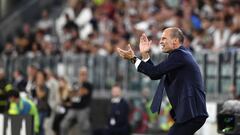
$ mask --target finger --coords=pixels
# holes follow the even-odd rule
[[[149,41],[149,46],[151,46],[152,40]]]
[[[146,35],[144,32],[141,36],[142,40],[143,39],[147,36]]]
[[[123,54],[119,53],[120,57],[124,58]]]
[[[123,58],[124,58],[124,54],[120,51],[118,51],[119,56]]]
[[[125,58],[125,54],[126,56],[129,51],[126,51],[119,48],[118,50],[119,54],[123,56],[123,58]]]
[[[143,33],[140,38],[140,41],[144,41],[144,38]]]
[[[122,49],[118,47],[117,50],[117,51],[121,51]]]
[[[128,52],[128,51],[120,49],[121,48],[116,49],[119,50],[117,51],[124,54]]]
[[[121,48],[120,52],[126,54],[131,50],[122,50]]]
[[[126,51],[121,49],[118,50],[118,51],[123,54],[124,53],[126,53]]]
[[[143,39],[146,43],[148,40],[147,36],[144,32],[143,34]]]
[[[120,48],[117,48],[118,55],[119,54],[122,58],[123,54]]]
[[[132,48],[130,44],[128,44],[129,51],[130,50],[132,50]]]
[[[127,54],[126,54],[122,52],[120,52],[119,55],[124,59],[126,59],[127,58]]]
[[[117,47],[117,51],[119,54],[121,49],[119,47],[118,49]]]

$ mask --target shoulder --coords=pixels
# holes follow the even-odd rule
[[[169,54],[168,58],[170,58],[180,60],[182,61],[192,59],[193,57],[191,52],[187,49],[181,46],[181,47],[175,50]]]
[[[122,97],[120,102],[123,104],[128,106],[128,102],[123,98]]]
[[[186,48],[182,46],[179,47],[179,48],[173,51],[170,55],[192,55],[190,51]]]
[[[91,89],[93,88],[93,86],[90,82],[87,82],[83,83],[83,86],[88,88]]]

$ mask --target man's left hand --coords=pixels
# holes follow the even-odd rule
[[[123,58],[128,60],[132,59],[135,55],[134,52],[131,47],[129,43],[128,46],[129,49],[127,50],[125,50],[118,48],[117,49],[118,54]]]

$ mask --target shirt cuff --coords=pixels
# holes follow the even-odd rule
[[[150,58],[149,56],[149,58],[142,60],[145,62],[147,62]]]
[[[139,65],[140,65],[141,61],[141,60],[137,58],[136,63],[135,61],[135,66],[137,70]]]

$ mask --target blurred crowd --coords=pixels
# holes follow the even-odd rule
[[[146,1],[140,0],[68,0],[66,6],[59,17],[56,19],[50,18],[48,10],[43,10],[41,19],[34,25],[26,23],[11,36],[6,41],[3,45],[0,51],[2,55],[11,55],[15,56],[22,55],[26,55],[30,57],[34,57],[44,55],[64,55],[84,53],[92,54],[109,55],[114,53],[116,47],[125,48],[129,42],[137,49],[139,35],[145,32],[149,38],[153,40],[152,52],[158,54],[160,51],[158,44],[163,29],[167,27],[174,26],[181,28],[184,31],[186,39],[184,45],[192,50],[198,52],[204,50],[217,52],[232,49],[239,48],[240,44],[239,34],[240,28],[240,2],[236,0],[163,0],[165,1],[151,0]]]
[[[111,91],[111,100],[105,100],[106,103],[102,106],[97,107],[99,103],[95,102],[93,105],[92,102],[93,85],[88,78],[88,69],[85,67],[80,67],[79,70],[78,79],[72,84],[64,77],[57,76],[49,69],[40,69],[34,65],[29,65],[27,68],[27,75],[25,76],[18,70],[13,71],[13,82],[8,81],[3,69],[0,69],[0,113],[12,115],[33,115],[33,120],[34,132],[38,135],[66,135],[73,132],[71,129],[76,124],[77,133],[81,133],[83,135],[112,135],[116,134],[121,135],[127,135],[132,132],[137,133],[145,133],[152,129],[167,131],[173,123],[173,121],[169,114],[171,107],[166,98],[163,103],[160,115],[154,114],[150,111],[151,99],[151,94],[148,88],[143,89],[139,98],[135,98],[128,100],[124,98],[121,86],[117,84],[112,86]],[[94,117],[105,117],[105,123],[93,123],[93,115],[97,115]],[[103,109],[107,109],[106,113],[95,112],[91,111],[92,108]],[[95,124],[105,124],[100,126],[101,128],[92,127]]]
[[[32,64],[27,67],[27,74],[26,78],[19,70],[14,71],[13,76],[13,81],[11,82],[8,81],[2,68],[0,70],[0,113],[3,113],[13,115],[32,115],[34,119],[34,131],[39,135],[45,135],[45,129],[51,129],[58,135],[66,135],[71,125],[72,120],[76,119],[81,126],[81,130],[86,124],[86,129],[90,129],[89,118],[89,108],[92,97],[92,92],[93,88],[92,84],[88,80],[88,71],[86,67],[80,67],[78,80],[77,80],[71,85],[66,78],[62,77],[58,77],[54,75],[52,71],[48,69],[42,70]]]

